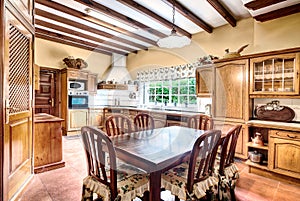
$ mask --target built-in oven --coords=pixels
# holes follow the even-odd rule
[[[75,91],[69,90],[68,95],[68,108],[71,109],[87,109],[88,107],[88,92],[86,91]]]

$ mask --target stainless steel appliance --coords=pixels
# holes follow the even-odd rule
[[[69,90],[68,95],[68,108],[71,109],[87,109],[88,107],[88,97],[89,99],[88,92],[86,91],[81,91],[73,90]]]
[[[68,89],[71,90],[77,90],[81,91],[86,90],[86,81],[82,80],[69,80],[68,83]]]

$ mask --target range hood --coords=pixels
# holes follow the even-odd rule
[[[132,80],[132,78],[130,75],[126,66],[126,56],[125,56],[118,54],[113,53],[112,56],[112,65],[107,69],[102,78],[105,81],[113,81],[119,83],[124,83],[125,81]]]

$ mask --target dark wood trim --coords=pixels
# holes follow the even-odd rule
[[[254,0],[249,2],[243,5],[249,9],[254,10],[255,10],[266,7],[271,5],[276,4],[280,2],[287,1],[285,0],[262,0],[264,1],[260,0]]]
[[[197,25],[207,32],[210,33],[212,33],[213,28],[204,21],[197,16],[191,12],[181,4],[177,1],[175,1],[175,6],[176,10],[188,19],[190,20]],[[165,2],[169,5],[172,6],[173,4],[173,0],[162,0]]]
[[[216,63],[224,62],[229,61],[240,60],[244,59],[248,59],[260,57],[276,55],[281,54],[291,53],[300,52],[300,47],[294,47],[296,48],[291,48],[287,49],[277,50],[266,52],[252,54],[240,56],[241,57],[230,58],[214,60],[213,62]]]
[[[222,17],[233,27],[237,26],[236,25],[236,21],[235,19],[225,7],[217,0],[207,0]]]
[[[298,4],[297,4],[287,7],[276,10],[263,14],[255,16],[254,15],[254,19],[258,21],[263,22],[275,19],[286,16],[293,14],[298,13],[300,12],[300,3]]]
[[[3,74],[4,64],[4,48],[5,40],[4,42],[5,32],[5,16],[4,7],[5,9],[4,1],[0,0],[0,16],[1,14],[0,21],[0,49],[1,47],[0,56],[0,81],[1,85],[0,90],[0,100],[4,100],[3,99],[3,91],[4,91],[3,87],[4,77],[3,79],[4,73]],[[4,170],[3,172],[4,167],[3,162],[4,164],[4,126],[3,128],[4,122],[4,118],[3,120],[4,114],[4,110],[3,112],[4,105],[3,101],[1,101],[0,116],[1,125],[0,128],[0,200],[5,200],[6,191],[4,189]]]
[[[90,42],[79,39],[78,39],[65,35],[53,32],[44,29],[38,28],[36,28],[36,33],[42,34],[47,36],[47,35],[51,37],[58,38],[63,39],[61,40],[71,41],[75,43],[78,43],[86,46],[93,47],[91,48],[102,50],[108,52],[112,52],[123,55],[127,55],[127,52],[122,51],[115,49],[114,49],[97,44]]]
[[[123,4],[131,8],[132,9],[144,14],[151,17],[152,18],[157,22],[171,29],[173,28],[173,24],[167,20],[159,16],[147,8],[141,5],[134,1],[130,0],[116,0]],[[191,34],[185,30],[175,25],[176,26],[174,26],[177,32],[190,38],[191,38]]]
[[[120,45],[110,41],[101,39],[90,35],[85,34],[81,32],[69,29],[68,28],[57,25],[38,19],[36,19],[35,22],[38,25],[49,28],[66,33],[79,37],[80,37],[91,40],[97,43],[101,43],[103,44],[112,46],[116,48],[122,49],[126,51],[132,52],[136,50],[137,49],[133,49],[127,46]]]
[[[71,46],[87,50],[103,54],[111,56],[112,54],[112,53],[102,50],[88,46],[77,43],[76,43],[73,41],[69,41],[53,36],[46,35],[42,33],[36,32],[35,36],[38,38],[39,38],[55,42]]]
[[[167,35],[154,29],[129,17],[115,11],[96,2],[92,0],[75,0],[75,1],[80,3],[91,8],[100,12],[107,15],[119,20],[134,27],[137,27],[146,31],[161,38],[166,36]]]
[[[102,36],[113,39],[114,40],[120,42],[136,47],[143,49],[147,49],[147,47],[143,45],[139,44],[123,38],[119,37],[113,35],[97,29],[83,24],[78,23],[72,20],[56,15],[53,14],[46,11],[40,10],[41,9],[36,9],[36,14],[46,18],[54,20],[68,25],[76,27],[80,29],[84,29],[85,30]]]
[[[38,0],[34,1],[42,5],[46,6],[73,16],[92,23],[117,32],[131,37],[136,39],[147,43],[152,45],[156,45],[156,41],[150,39],[139,35],[128,31],[124,29],[108,23],[93,17],[86,14],[60,4],[52,1],[40,0]],[[52,14],[53,16],[52,12],[50,16],[45,14],[41,15],[48,18],[50,18]],[[139,47],[142,49],[146,48],[144,45],[143,47]],[[134,46],[136,45],[131,45]],[[140,46],[135,46],[138,47]]]

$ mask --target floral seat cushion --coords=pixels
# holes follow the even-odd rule
[[[118,199],[126,201],[130,201],[139,195],[141,197],[145,191],[149,190],[149,179],[148,174],[146,174],[141,170],[133,166],[123,163],[117,168],[117,177]],[[103,201],[111,201],[111,194],[109,186],[106,185],[98,181],[92,176],[87,176],[83,181],[83,185],[85,186],[86,192],[83,192],[83,197],[89,197],[91,193],[95,193],[102,198]],[[107,173],[109,179],[109,169]]]
[[[192,193],[187,192],[186,188],[188,172],[188,163],[183,163],[179,165],[162,174],[162,187],[163,187],[167,190],[171,191],[172,194],[178,196],[178,198],[185,200],[190,197],[190,198],[195,197],[199,199],[205,196],[206,195],[206,191],[210,189],[212,187],[217,185],[218,183],[218,179],[212,176],[205,180],[194,184]]]

